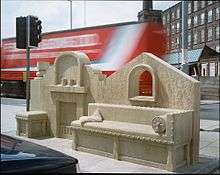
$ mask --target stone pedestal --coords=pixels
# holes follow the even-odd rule
[[[46,112],[42,111],[27,111],[29,112],[25,112],[16,114],[17,128],[17,135],[22,136],[28,137],[29,138],[40,137],[49,136],[48,123],[48,117]]]

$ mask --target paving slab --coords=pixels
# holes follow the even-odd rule
[[[200,141],[200,145],[198,146],[200,146],[200,150],[205,147],[206,147],[212,143],[211,141],[211,143],[206,141]]]
[[[220,127],[219,123],[220,125],[219,121],[213,120],[207,120],[204,119],[200,120],[200,129],[208,130],[212,130]]]
[[[203,131],[201,132],[200,133],[200,141],[203,142],[203,141],[211,143],[215,141],[219,140],[220,133],[218,132],[211,132]]]
[[[167,173],[171,174],[176,173],[209,173],[218,167],[219,163],[219,157],[214,156],[216,157],[214,157],[207,155],[200,155],[199,163],[194,165],[187,168],[181,168],[179,169],[175,172],[171,172],[164,170],[147,166],[140,165],[128,162],[115,160],[110,158],[105,157],[91,154],[78,151],[72,150],[71,145],[72,145],[72,141],[68,139],[58,138],[32,139],[18,136],[14,136],[23,139],[42,145],[53,149],[59,151],[76,158],[80,161],[79,162],[81,172],[88,173]],[[214,148],[213,150],[209,150],[208,152],[214,151]],[[204,154],[206,150],[204,148]]]
[[[218,147],[218,151],[219,150],[219,146],[220,146],[219,142],[219,138],[218,140],[213,142],[214,143],[209,144],[209,146],[213,146]]]
[[[215,157],[219,157],[219,146],[213,146],[209,145],[205,147],[200,150],[200,153],[204,155]]]

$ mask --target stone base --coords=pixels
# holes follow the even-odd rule
[[[198,163],[193,165],[188,168],[181,168],[177,169],[177,171],[175,172],[179,173],[196,174],[201,173],[208,174],[212,172],[214,170],[219,167],[219,158],[213,157],[209,157],[205,155],[200,155],[199,157],[199,161]]]
[[[40,137],[44,137],[49,135],[48,128],[48,117],[46,112],[42,111],[27,111],[29,112],[25,112],[16,114],[17,128],[17,135],[22,136],[28,137],[29,138]]]

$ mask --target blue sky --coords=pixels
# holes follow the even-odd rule
[[[38,17],[42,22],[43,30],[41,31],[46,32],[69,29],[70,27],[70,2],[66,0],[52,0],[48,1],[44,0],[1,0],[1,34],[2,38],[15,37],[16,27],[16,17],[22,16],[33,15]],[[92,26],[113,23],[132,21],[137,21],[137,14],[142,8],[142,1],[86,1],[84,4],[84,1],[73,1],[72,12],[73,10],[73,21],[72,19],[73,28]],[[153,6],[154,9],[164,10],[175,4],[180,1],[154,1]],[[86,6],[83,5],[86,4]]]

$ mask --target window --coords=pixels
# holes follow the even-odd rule
[[[216,35],[216,39],[219,39],[219,33],[220,35],[219,30],[220,30],[218,25],[215,29],[216,29],[216,33],[215,31]]]
[[[171,22],[170,21],[170,15],[168,11],[167,18],[167,23]]]
[[[171,40],[171,49],[175,49],[175,42],[173,37]]]
[[[181,9],[177,8],[176,13],[176,17],[177,19],[180,18],[180,10]]]
[[[198,39],[197,32],[194,32],[194,36],[193,40],[194,38],[193,43],[196,44],[198,43]]]
[[[208,22],[212,22],[212,10],[209,10],[208,13]]]
[[[146,71],[144,71],[144,72],[140,74],[139,81],[139,96],[152,96],[152,77],[150,72]]]
[[[211,5],[212,3],[212,1],[208,1],[208,5]]]
[[[167,28],[167,33],[169,36],[170,30],[169,25]]]
[[[220,48],[218,44],[216,47],[216,51],[219,52],[220,52]]]
[[[220,7],[216,8],[216,20],[219,20],[219,8]]]
[[[198,18],[195,14],[194,19],[194,26],[197,26],[198,24]]]
[[[176,24],[176,31],[178,34],[180,27],[180,23],[178,21]]]
[[[188,3],[188,14],[192,13],[191,12],[191,2],[187,1]]]
[[[169,53],[170,47],[169,42],[167,42],[167,48],[166,46],[167,53]]]
[[[166,18],[164,14],[163,19],[163,23],[165,26],[166,22]]]
[[[215,69],[216,65],[215,67],[215,62],[210,62],[209,65],[209,76],[215,76]]]
[[[175,13],[173,12],[172,11],[171,16],[172,20],[176,19],[175,18]]]
[[[171,27],[172,33],[175,33],[175,25],[173,23]]]
[[[178,49],[180,42],[179,41],[179,37],[177,37],[176,40],[176,46]]]
[[[191,44],[191,34],[189,32],[188,37],[188,46],[192,45]]]
[[[203,43],[205,40],[205,33],[204,29],[201,29],[200,34],[201,43]]]
[[[201,1],[201,8],[204,8],[205,6],[205,1]]]
[[[197,11],[198,9],[198,1],[194,1],[194,11]]]
[[[203,76],[207,76],[208,74],[208,63],[204,63],[202,64],[201,65],[201,75]]]
[[[187,22],[188,24],[188,28],[191,28],[191,17],[189,17]]]
[[[212,39],[212,28],[210,28],[212,27],[208,28],[208,41],[211,41]]]
[[[205,23],[205,13],[201,13],[200,18],[201,21],[200,22],[201,25]]]

